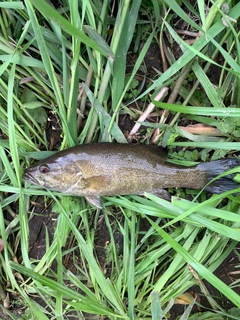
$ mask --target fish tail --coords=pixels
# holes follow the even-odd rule
[[[206,172],[208,182],[227,171],[234,168],[238,166],[240,166],[240,159],[235,158],[231,158],[229,159],[225,159],[209,162],[199,164],[197,167],[199,169]],[[225,176],[218,179],[214,181],[205,188],[206,191],[216,194],[220,194],[224,192],[239,188],[239,186],[236,182],[232,181],[236,174],[235,173],[233,174],[225,175]]]

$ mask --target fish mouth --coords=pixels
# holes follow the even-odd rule
[[[23,175],[23,179],[34,184],[39,185],[39,182],[27,171],[25,171]]]

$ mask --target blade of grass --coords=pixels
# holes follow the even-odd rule
[[[14,85],[15,69],[15,65],[14,63],[10,71],[8,85],[8,94],[7,98],[8,108],[8,122],[9,128],[8,126],[9,133],[8,131],[9,141],[9,145],[12,159],[16,174],[17,180],[17,185],[13,185],[16,187],[20,187],[21,185],[21,173],[20,168],[18,151],[16,139],[15,134],[15,127],[13,111],[13,91]]]
[[[208,37],[209,36],[210,36],[212,40],[214,38],[226,27],[222,24],[222,20],[218,20],[214,25],[209,28],[207,32],[207,36],[203,35],[198,39],[196,41],[191,48],[189,45],[189,50],[188,50],[183,54],[179,60],[178,60],[163,74],[144,92],[137,98],[140,99],[153,90],[158,86],[163,86],[165,82],[183,67],[201,51],[209,42],[210,41]],[[240,15],[240,3],[237,3],[230,11],[229,16],[230,16],[235,19],[238,19]],[[175,5],[175,0],[174,3]]]
[[[37,18],[35,14],[32,6],[29,0],[26,0],[26,4],[28,11],[29,16],[31,20],[32,27],[33,27],[36,39],[37,40],[42,59],[47,73],[51,83],[56,97],[59,110],[61,119],[66,119],[66,110],[64,104],[62,95],[58,80],[55,74],[54,68],[51,61],[46,44],[45,40],[41,32]],[[73,146],[74,142],[72,137],[68,129],[68,127],[63,121],[63,130],[69,146]],[[48,5],[51,9],[52,11],[53,9]]]
[[[134,290],[135,284],[135,267],[134,262],[135,258],[134,254],[135,242],[135,233],[136,235],[135,228],[136,222],[135,215],[133,215],[132,214],[130,222],[127,216],[131,212],[123,212],[126,216],[124,228],[125,229],[124,244],[124,271],[126,279],[125,281],[127,285],[128,303],[128,315],[130,319],[134,319],[134,308],[135,294]],[[130,229],[130,239],[127,235],[129,231],[128,229]],[[130,224],[130,228],[128,227],[128,223]]]
[[[91,250],[89,250],[88,246],[84,239],[77,228],[76,227],[72,222],[68,216],[64,209],[60,204],[57,199],[53,196],[53,197],[60,207],[61,207],[62,213],[65,216],[66,220],[75,236],[79,244],[84,255],[88,262],[89,266],[93,271],[95,275],[95,277],[99,284],[99,285],[107,298],[108,297],[109,301],[113,304],[120,314],[124,315],[125,314],[123,305],[115,291],[111,283],[106,280],[104,275],[103,275],[101,270],[97,264],[95,259]]]
[[[65,19],[51,6],[45,1],[43,0],[31,0],[31,2],[47,19],[51,19],[52,20],[61,27],[64,31],[78,39],[85,44],[90,47],[101,53],[102,55],[106,56],[113,57],[113,53],[109,47],[103,39],[99,36],[97,42],[94,41],[97,39],[91,39],[82,31],[78,29],[73,25]]]
[[[230,288],[218,278],[210,271],[200,263],[192,256],[187,252],[187,250],[180,245],[163,230],[150,219],[151,218],[146,217],[151,225],[154,226],[155,229],[159,234],[166,242],[170,244],[173,249],[186,261],[186,263],[190,264],[196,272],[210,283],[223,294],[238,307],[240,307],[240,302],[239,295]]]
[[[35,316],[39,319],[47,320],[48,319],[40,309],[36,307],[36,306],[35,302],[30,300],[28,296],[25,292],[18,284],[12,271],[12,269],[10,265],[12,262],[9,258],[9,253],[12,257],[13,256],[13,252],[8,253],[9,244],[9,240],[7,237],[6,233],[4,217],[1,205],[0,206],[0,229],[1,237],[3,241],[4,245],[4,257],[5,269],[5,273],[9,282],[10,283],[13,290],[16,288],[21,295],[23,297]]]
[[[223,117],[240,117],[240,110],[237,108],[211,108],[207,107],[187,106],[183,106],[174,104],[170,104],[159,101],[154,100],[154,104],[159,107],[163,109],[169,110],[175,112],[180,112],[185,114],[200,115],[204,116]]]
[[[130,44],[131,44],[138,16],[138,12],[142,1],[136,0],[132,3],[132,7],[126,13],[125,20],[123,21],[122,17],[117,17],[114,30],[119,30],[120,35],[120,39],[118,40],[116,52],[113,67],[113,76],[111,89],[112,95],[112,109],[115,111],[121,97],[125,82],[126,62],[127,54]]]
[[[98,114],[102,115],[102,119],[104,127],[107,129],[109,128],[112,119],[110,116],[105,110],[102,106],[100,102],[96,99],[94,98],[93,94],[89,88],[85,85],[84,84],[84,88],[89,99],[91,103],[94,107],[96,111]],[[111,133],[113,137],[117,142],[122,143],[126,143],[126,139],[119,127],[118,127],[116,123],[114,123],[112,129]],[[100,138],[100,141],[105,141]]]
[[[149,48],[151,44],[155,33],[155,28],[145,43],[135,63],[132,71],[128,81],[125,86],[125,87],[120,98],[113,114],[112,117],[111,121],[109,125],[108,132],[110,133],[112,129],[117,113],[118,112],[125,94],[129,88],[130,87],[131,83],[140,67]],[[130,101],[129,105],[131,103]]]
[[[201,148],[213,149],[217,150],[219,149],[226,150],[240,150],[240,143],[238,142],[214,142],[216,143],[210,142],[175,142],[171,143],[171,146],[180,146],[184,147]]]
[[[212,83],[210,81],[203,69],[200,66],[198,62],[194,61],[194,62],[192,65],[192,69],[194,72],[196,76],[196,77],[202,86],[213,107],[217,108],[221,107],[223,103]]]
[[[115,313],[105,306],[101,305],[102,303],[95,301],[90,302],[87,298],[73,290],[64,285],[60,284],[53,280],[39,274],[29,269],[14,262],[11,262],[11,267],[15,270],[36,281],[51,289],[50,291],[48,288],[47,293],[50,295],[56,297],[57,293],[61,293],[64,298],[72,300],[73,301],[65,301],[69,304],[75,306],[79,310],[80,310],[94,314],[102,314],[110,316],[114,316],[120,318],[123,316]]]

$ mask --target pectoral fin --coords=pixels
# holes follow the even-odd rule
[[[153,194],[168,201],[171,201],[171,195],[167,190],[163,189],[161,189],[151,192]]]
[[[102,200],[101,202],[101,197],[99,196],[87,196],[86,198],[88,202],[89,202],[93,205],[100,209],[104,208],[103,207]]]

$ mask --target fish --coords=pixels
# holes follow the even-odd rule
[[[214,181],[209,184],[210,181],[226,171],[240,165],[240,159],[236,158],[231,158],[202,163],[191,167],[186,167],[177,165],[167,162],[167,154],[163,148],[154,145],[134,144],[102,143],[90,143],[76,146],[60,151],[44,160],[38,162],[32,166],[26,169],[23,175],[23,179],[33,184],[68,195],[85,197],[90,203],[99,208],[103,207],[101,196],[132,195],[142,195],[146,192],[165,196],[169,193],[164,189],[171,188],[189,188],[199,190],[203,189],[208,192],[215,194],[219,194],[229,190],[238,188],[238,184],[233,181],[234,175],[232,174],[226,175]]]

